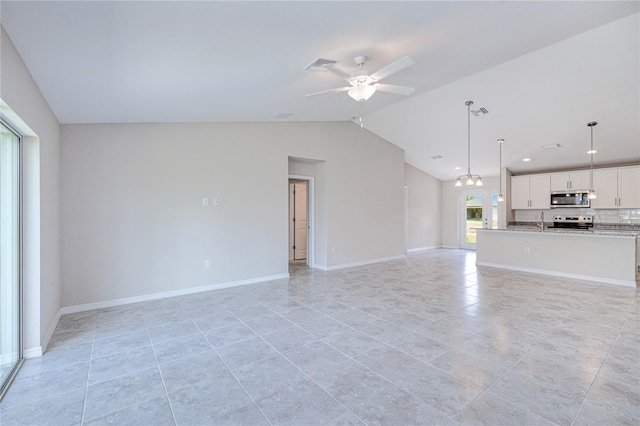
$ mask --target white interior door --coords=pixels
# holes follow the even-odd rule
[[[307,182],[299,182],[294,184],[294,220],[293,218],[294,226],[294,260],[301,260],[307,258],[307,232],[308,228],[307,217]]]

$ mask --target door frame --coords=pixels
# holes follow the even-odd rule
[[[312,176],[289,174],[288,177],[288,184],[291,179],[307,181],[307,253],[306,266],[315,267],[315,226],[314,219],[315,221],[314,206],[314,177]],[[291,220],[290,215],[289,185],[287,185],[287,195],[288,203],[287,208],[288,224]],[[289,247],[287,247],[287,259],[289,259]],[[290,235],[287,239],[287,245],[289,245]]]
[[[18,319],[18,341],[17,354],[18,360],[7,377],[5,382],[0,382],[0,400],[4,397],[18,373],[24,362],[24,265],[23,261],[24,235],[23,221],[24,207],[24,184],[25,180],[24,173],[26,169],[25,165],[25,138],[24,133],[18,130],[18,126],[14,126],[9,113],[3,108],[3,113],[0,117],[0,122],[18,138],[18,168],[17,172],[18,184],[18,211],[17,216],[18,238],[18,253],[16,253],[18,265],[17,269],[18,277],[18,289],[17,293],[18,299],[17,313]],[[3,107],[6,105],[0,101]]]
[[[477,249],[475,243],[466,243],[466,196],[471,195],[483,195],[483,201],[482,205],[483,211],[483,224],[482,229],[491,229],[492,217],[492,201],[493,195],[498,195],[498,190],[491,188],[485,188],[481,189],[464,189],[459,191],[458,202],[458,215],[459,219],[458,224],[458,241],[459,247],[463,249],[473,250]],[[487,217],[489,226],[487,228]]]

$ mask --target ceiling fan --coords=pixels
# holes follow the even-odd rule
[[[409,87],[393,85],[381,83],[379,81],[416,63],[412,58],[405,56],[386,66],[374,73],[371,73],[363,68],[363,64],[367,61],[367,56],[356,56],[353,62],[361,68],[351,73],[348,73],[334,66],[327,66],[326,68],[338,74],[349,82],[350,86],[341,87],[308,94],[305,96],[310,97],[330,93],[347,91],[350,97],[357,101],[362,102],[367,100],[377,91],[385,92],[408,96],[414,93],[415,89]]]

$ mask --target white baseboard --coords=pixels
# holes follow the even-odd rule
[[[41,346],[40,346],[32,348],[26,349],[23,350],[23,357],[26,359],[41,357],[43,353],[42,348]]]
[[[111,300],[86,304],[64,307],[60,310],[62,315],[66,314],[87,311],[136,303],[172,297],[186,295],[203,292],[251,284],[280,279],[289,278],[289,273],[259,277],[243,280],[216,284],[196,287],[164,292]]]
[[[60,318],[62,314],[62,309],[59,309],[46,334],[41,346],[42,350],[41,353],[45,353],[49,343],[49,342],[56,328]]]
[[[312,268],[319,269],[324,271],[328,271],[328,267],[324,265],[313,264],[315,265],[311,266]]]
[[[477,261],[475,265],[511,270],[521,272],[533,273],[580,280],[591,281],[599,283],[625,286],[630,287],[636,287],[636,281],[630,281],[591,276],[576,274],[530,268],[508,265]]]
[[[347,268],[366,265],[400,259],[405,259],[407,255],[399,255],[385,258],[373,259],[358,262],[328,266],[326,270],[330,271]]]
[[[446,245],[442,245],[441,248],[452,249],[460,249],[460,246],[454,246]]]
[[[407,253],[413,253],[440,248],[442,246],[428,246],[426,247],[412,248],[407,250]]]

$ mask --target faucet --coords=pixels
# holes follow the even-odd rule
[[[545,227],[544,220],[544,211],[541,211],[540,220],[537,224],[537,227],[544,231],[544,225]]]

